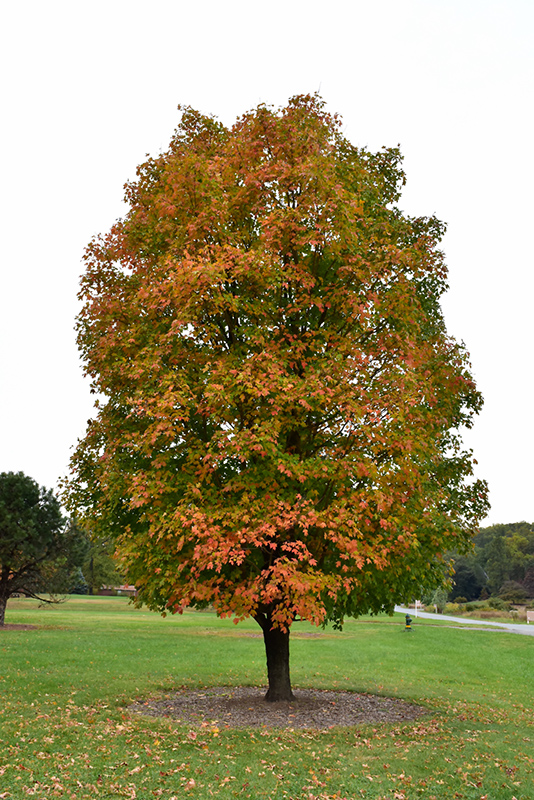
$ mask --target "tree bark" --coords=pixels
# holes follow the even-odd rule
[[[283,631],[278,628],[273,628],[270,615],[258,614],[256,620],[262,629],[266,653],[267,662],[268,690],[264,699],[269,702],[290,701],[295,699],[291,689],[289,662],[289,642],[290,630]]]
[[[5,622],[5,611],[7,602],[6,598],[0,596],[0,627],[4,626]]]

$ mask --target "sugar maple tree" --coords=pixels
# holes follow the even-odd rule
[[[139,588],[139,601],[156,610],[176,612],[210,604],[222,615],[252,616],[262,628],[267,653],[268,700],[290,699],[289,632],[295,619],[340,625],[345,616],[392,609],[395,602],[442,580],[441,552],[466,548],[487,505],[485,484],[471,480],[472,457],[462,450],[458,432],[481,406],[464,349],[447,335],[438,301],[447,280],[442,254],[437,247],[444,226],[434,218],[407,218],[396,206],[404,180],[396,148],[374,154],[349,144],[318,96],[297,96],[279,111],[262,105],[229,127],[187,108],[166,153],[143,164],[125,192],[130,211],[110,232],[89,244],[81,287],[83,307],[78,320],[79,345],[95,390],[103,397],[72,460],[71,502],[105,532],[113,531],[130,580]]]

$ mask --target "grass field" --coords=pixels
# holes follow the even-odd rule
[[[397,800],[461,798],[493,800],[532,800],[534,793],[534,637],[492,631],[459,629],[416,619],[412,633],[404,633],[402,616],[350,620],[342,633],[327,630],[315,637],[299,637],[299,632],[311,630],[296,623],[291,648],[293,686],[350,690],[398,697],[427,705],[429,716],[412,723],[321,731],[231,730],[215,724],[183,727],[170,720],[131,716],[126,707],[135,699],[159,696],[181,686],[265,685],[265,659],[261,639],[242,634],[260,631],[252,621],[236,626],[209,613],[190,612],[181,617],[164,619],[147,611],[134,609],[125,598],[76,598],[56,607],[38,608],[36,601],[11,599],[5,622],[33,625],[37,628],[0,631],[0,798],[131,798],[137,800],[222,797],[324,800],[359,798]]]

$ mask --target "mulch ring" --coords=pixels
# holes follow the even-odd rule
[[[302,689],[295,691],[295,701],[267,703],[263,699],[266,690],[258,687],[214,687],[198,690],[185,689],[156,700],[134,703],[128,710],[148,716],[172,718],[181,723],[211,723],[230,728],[241,727],[266,728],[315,729],[411,721],[429,713],[428,709],[402,700],[352,692]]]

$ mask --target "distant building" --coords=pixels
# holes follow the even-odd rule
[[[119,586],[103,586],[98,592],[99,595],[108,596],[112,596],[123,595],[132,597],[137,595],[137,591],[134,585],[126,585],[124,584]]]

